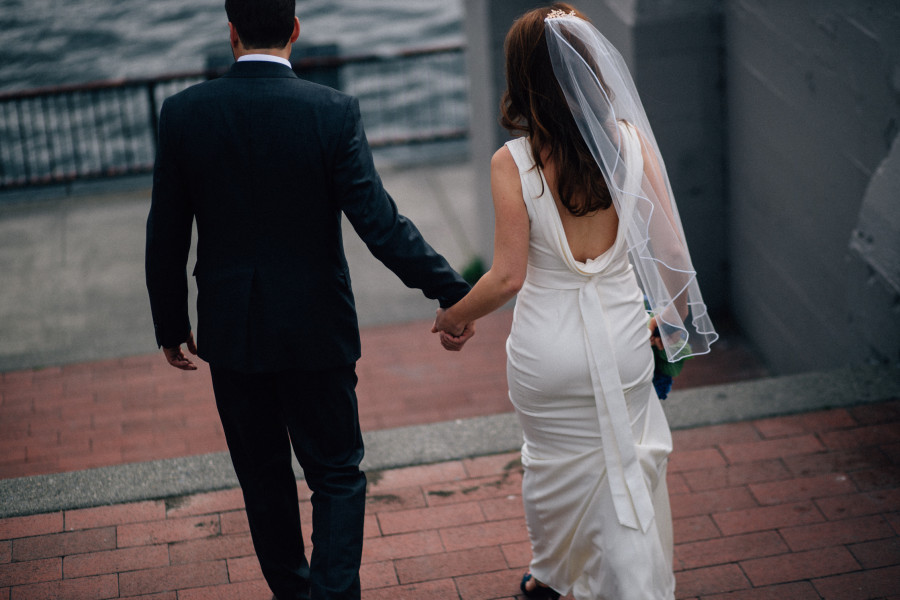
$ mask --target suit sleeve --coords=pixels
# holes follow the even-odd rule
[[[145,273],[157,343],[163,347],[174,347],[186,341],[191,329],[188,311],[188,292],[186,268],[191,241],[193,213],[176,161],[177,128],[170,117],[171,106],[164,102],[159,121],[159,137],[154,171],[151,206],[147,222],[145,261]]]
[[[357,99],[349,98],[337,151],[336,170],[336,194],[341,209],[374,256],[399,277],[407,287],[421,289],[427,298],[436,299],[445,308],[454,304],[468,292],[471,287],[450,266],[447,261],[428,244],[411,221],[399,213],[394,201],[384,189],[380,178],[375,169],[370,149],[363,129]]]

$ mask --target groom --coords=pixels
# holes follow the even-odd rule
[[[296,78],[287,59],[300,31],[293,0],[226,0],[231,45],[237,61],[223,77],[192,87],[167,99],[162,108],[151,206],[147,224],[146,277],[157,340],[171,366],[188,371],[197,368],[182,350],[182,344],[209,363],[216,401],[233,464],[243,492],[253,542],[265,578],[278,600],[317,599],[358,599],[366,481],[358,466],[364,454],[357,413],[355,361],[361,356],[358,324],[341,237],[341,212],[375,255],[403,281],[447,308],[464,296],[470,287],[422,237],[414,225],[400,214],[375,171],[355,98]],[[313,493],[312,558],[307,564],[301,536],[296,483],[291,467],[291,445]],[[198,345],[194,341],[188,316],[186,266],[194,219],[197,226]]]

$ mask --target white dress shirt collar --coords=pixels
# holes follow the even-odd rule
[[[262,61],[279,63],[291,68],[291,63],[286,59],[281,57],[265,54],[247,54],[240,56],[237,60],[237,62],[252,61]]]

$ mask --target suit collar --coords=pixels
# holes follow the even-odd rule
[[[297,77],[293,70],[281,64],[267,61],[243,61],[234,63],[222,77],[274,77],[295,78]]]

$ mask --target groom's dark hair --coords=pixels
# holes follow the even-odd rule
[[[295,14],[295,0],[225,0],[225,8],[228,19],[234,26],[245,49],[281,48],[287,44],[293,31],[293,21]]]

